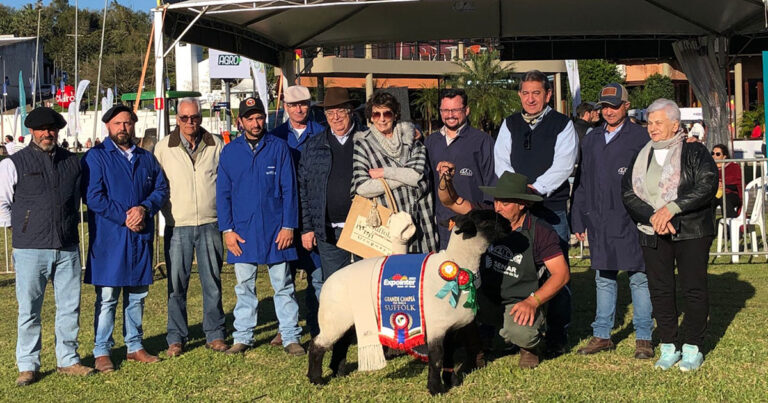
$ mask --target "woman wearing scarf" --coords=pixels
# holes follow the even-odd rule
[[[372,124],[368,131],[355,134],[354,143],[352,195],[357,194],[367,198],[376,198],[380,204],[389,207],[380,178],[384,178],[392,191],[397,209],[409,213],[418,230],[408,245],[408,253],[427,253],[439,249],[433,220],[434,214],[433,201],[431,196],[425,145],[414,140],[415,130],[409,122],[398,122],[400,115],[400,105],[395,97],[385,92],[376,92],[366,104],[366,117]]]
[[[682,371],[697,370],[703,362],[702,346],[709,310],[707,283],[708,252],[714,235],[714,229],[711,202],[718,188],[718,175],[715,162],[706,148],[699,142],[686,143],[684,134],[680,129],[680,111],[675,102],[659,98],[648,107],[648,130],[651,140],[639,153],[623,180],[623,200],[629,214],[637,224],[645,263],[654,315],[661,340],[661,356],[654,366],[666,370],[678,363]],[[676,305],[675,265],[685,302],[681,336],[678,338],[678,311]]]

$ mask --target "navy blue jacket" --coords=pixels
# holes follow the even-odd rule
[[[622,180],[624,175],[632,175],[632,162],[639,151],[650,140],[646,129],[627,120],[619,131],[607,145],[605,141],[605,126],[597,127],[585,136],[581,145],[581,162],[577,171],[571,205],[571,227],[573,233],[582,233],[587,229],[592,269],[599,270],[611,270],[644,271],[645,269],[636,226],[625,209],[622,198]]]
[[[448,147],[444,136],[438,130],[427,137],[424,143],[427,149],[427,154],[433,175],[434,194],[436,201],[440,179],[436,167],[439,162],[448,161],[455,164],[455,174],[453,180],[454,187],[458,195],[473,203],[480,203],[493,200],[480,191],[479,186],[494,186],[496,179],[494,168],[494,140],[490,135],[472,127],[467,124]],[[444,206],[438,201],[435,205],[436,216],[438,220],[446,220],[456,215],[453,211]]]
[[[322,134],[312,137],[305,143],[305,147],[301,154],[298,172],[298,180],[301,208],[301,233],[314,232],[316,239],[324,241],[327,239],[325,230],[326,224],[326,203],[328,178],[330,174],[332,161],[331,147],[328,141],[330,129],[326,128]],[[353,130],[347,141],[353,141],[354,135],[357,131]]]
[[[295,167],[298,168],[302,150],[309,139],[323,133],[325,129],[324,126],[314,121],[308,120],[306,124],[306,129],[298,140],[290,128],[290,120],[284,123],[274,129],[269,133],[285,141],[290,148],[293,161]]]

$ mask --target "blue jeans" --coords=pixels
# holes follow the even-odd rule
[[[592,324],[594,337],[608,339],[615,322],[615,312],[618,288],[616,279],[619,271],[596,270],[596,313],[595,320]],[[643,272],[628,272],[633,308],[633,323],[636,333],[636,339],[650,341],[653,327],[652,310],[647,275]]]
[[[238,284],[234,287],[237,300],[233,313],[235,330],[233,334],[234,342],[252,346],[254,330],[257,323],[258,307],[258,300],[255,285],[257,275],[258,265],[247,263],[235,263],[234,268]],[[288,262],[267,265],[271,284],[275,293],[273,299],[279,326],[279,331],[282,336],[284,346],[299,341],[302,329],[298,325],[298,308],[293,281],[291,277]]]
[[[292,267],[304,269],[308,274],[305,302],[307,311],[306,318],[311,337],[314,337],[319,334],[319,327],[317,315],[318,314],[320,293],[324,279],[323,276],[322,266],[313,262],[320,259],[318,254],[314,250],[308,251],[302,247],[299,240],[297,249],[299,260],[291,262]],[[295,268],[291,271],[295,273]]]
[[[352,260],[352,254],[345,250],[337,247],[336,243],[342,232],[342,228],[326,228],[327,239],[325,241],[317,240],[317,246],[322,264],[323,280],[327,279],[334,273],[340,269],[350,264]]]
[[[216,222],[197,226],[165,227],[165,254],[168,271],[168,283],[167,344],[186,343],[188,339],[187,293],[191,272],[194,252],[197,256],[197,265],[203,296],[203,329],[208,343],[225,337],[225,316],[222,305],[221,276],[223,246],[221,234],[218,230]]]
[[[571,298],[572,300],[571,290],[568,283],[548,302],[547,317],[547,339],[548,343],[556,345],[565,345],[567,342],[567,329],[571,321],[572,307]],[[539,219],[548,223],[558,235],[560,239],[560,245],[567,263],[568,261],[568,241],[570,237],[570,231],[569,222],[566,210],[551,210],[539,204],[531,209],[531,213]]]
[[[53,284],[56,310],[55,325],[55,351],[58,367],[66,367],[79,363],[80,359],[77,352],[78,342],[81,281],[81,264],[78,246],[59,249],[14,249],[12,253],[16,274],[15,290],[18,303],[17,339],[16,358],[19,371],[36,371],[40,369],[41,333],[41,313],[45,290],[48,280]]]
[[[109,356],[114,343],[113,335],[115,318],[116,305],[121,292],[123,292],[123,336],[127,349],[127,353],[132,353],[143,349],[142,343],[143,333],[142,323],[145,298],[148,294],[149,286],[119,287],[95,286],[96,295],[94,324],[95,334],[93,357]]]

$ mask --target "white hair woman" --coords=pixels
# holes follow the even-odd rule
[[[661,356],[654,366],[667,370],[677,363],[682,371],[697,370],[703,362],[702,346],[709,310],[707,283],[708,252],[714,235],[713,213],[710,205],[718,187],[718,175],[716,165],[708,150],[699,142],[688,143],[684,141],[685,135],[680,128],[680,111],[675,102],[663,98],[655,100],[648,108],[648,130],[651,140],[639,153],[623,180],[623,200],[629,214],[637,223],[646,269],[652,305],[661,341]],[[682,334],[678,338],[678,315],[675,292],[675,265],[685,302]]]

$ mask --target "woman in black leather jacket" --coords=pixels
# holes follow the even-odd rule
[[[654,314],[661,339],[661,356],[654,366],[667,370],[678,362],[681,370],[686,371],[698,369],[704,360],[701,351],[709,310],[707,283],[708,254],[714,234],[714,222],[710,205],[719,185],[716,165],[708,150],[701,143],[686,143],[680,128],[680,110],[672,100],[658,99],[648,107],[648,129],[651,140],[638,154],[623,178],[623,200],[629,214],[637,224],[645,263]],[[675,299],[675,265],[685,298],[683,333],[678,341],[678,312]]]

